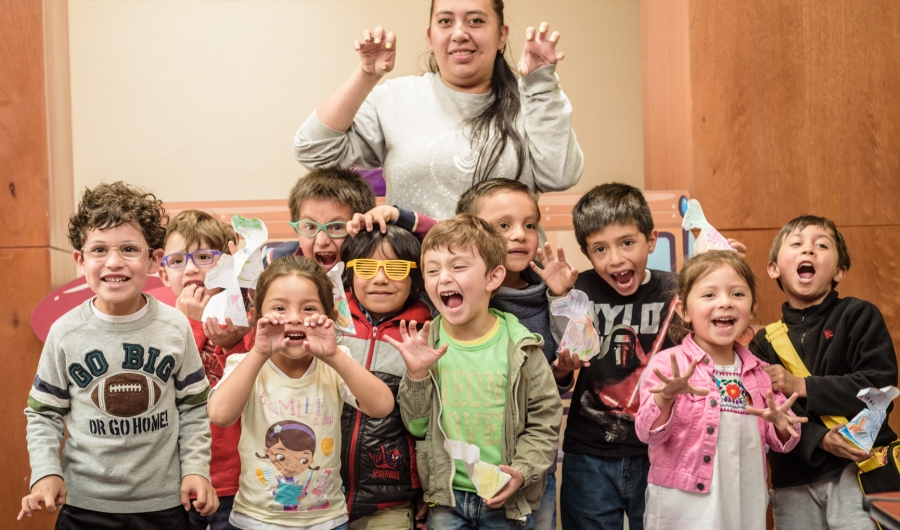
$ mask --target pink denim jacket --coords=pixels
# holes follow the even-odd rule
[[[650,468],[648,482],[656,485],[675,488],[686,491],[706,493],[711,479],[716,451],[720,411],[718,407],[719,393],[713,374],[713,361],[688,335],[681,345],[658,353],[646,367],[640,389],[640,407],[635,419],[637,436],[649,446]],[[649,390],[661,382],[652,369],[657,368],[665,376],[672,376],[670,353],[674,353],[682,375],[688,369],[691,360],[696,359],[698,364],[689,382],[693,386],[710,390],[707,396],[684,394],[676,396],[671,415],[667,423],[653,430],[649,429],[661,412]],[[742,384],[757,408],[764,408],[766,392],[771,389],[771,381],[763,369],[766,364],[741,345],[736,342],[734,346],[742,364]],[[772,424],[757,417],[761,441],[765,442],[762,462],[765,467],[765,446],[779,452],[788,452],[798,443],[798,438],[791,437],[785,445],[781,443]],[[773,392],[776,403],[782,405],[786,399],[781,393]],[[799,432],[799,423],[793,426]]]

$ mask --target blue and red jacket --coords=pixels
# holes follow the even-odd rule
[[[341,477],[344,485],[350,521],[370,515],[381,509],[410,502],[416,499],[421,493],[415,457],[415,440],[405,428],[396,399],[400,382],[406,368],[401,354],[385,340],[386,335],[399,341],[400,320],[423,322],[431,319],[430,310],[424,303],[417,301],[410,303],[397,314],[377,323],[370,322],[351,292],[346,292],[356,332],[354,336],[344,334],[339,343],[348,347],[353,358],[361,365],[387,384],[395,398],[394,410],[386,418],[376,419],[345,403],[341,418],[342,440],[341,448],[342,454]]]

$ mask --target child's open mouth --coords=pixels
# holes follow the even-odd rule
[[[108,284],[115,285],[121,284],[126,282],[130,280],[130,278],[122,276],[107,276],[102,278],[102,281]]]
[[[184,287],[187,287],[191,285],[195,285],[199,288],[201,288],[205,287],[205,285],[203,281],[197,280],[193,280],[184,283]]]
[[[724,330],[731,329],[734,325],[736,319],[728,317],[724,317],[720,318],[713,319],[713,323],[716,328]]]
[[[338,257],[337,253],[333,252],[316,252],[315,257],[316,261],[322,266],[327,269],[329,269],[335,265],[338,261]]]
[[[815,269],[811,262],[805,261],[798,266],[797,272],[800,279],[805,280],[811,280],[815,275]]]
[[[450,309],[454,309],[458,308],[462,305],[463,299],[462,295],[460,293],[453,291],[449,291],[440,294],[441,301],[444,306]]]
[[[634,275],[634,270],[627,270],[620,272],[611,274],[612,278],[620,288],[626,288],[630,287],[633,281]]]
[[[290,332],[285,332],[284,337],[293,342],[297,342],[302,341],[306,339],[306,333],[302,331],[292,331]]]

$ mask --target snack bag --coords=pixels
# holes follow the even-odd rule
[[[572,289],[567,296],[554,300],[550,305],[551,314],[568,318],[569,320],[558,349],[568,349],[570,353],[574,354],[583,362],[587,361],[596,355],[601,350],[601,344],[599,336],[592,323],[592,319],[589,313],[590,309],[588,297],[583,291]]]
[[[333,285],[333,291],[335,303],[335,307],[339,313],[335,319],[335,324],[338,329],[347,333],[355,334],[355,328],[349,308],[349,305],[343,287],[342,277],[345,266],[344,262],[339,262],[329,270],[327,274]]]
[[[851,444],[866,452],[871,451],[879,431],[887,415],[887,409],[891,402],[900,395],[900,390],[893,386],[889,386],[879,389],[870,387],[860,390],[857,395],[858,399],[866,403],[867,407],[858,414],[838,432]]]
[[[702,209],[699,203],[695,198],[688,201],[688,207],[682,223],[682,229],[691,231],[696,239],[694,246],[694,254],[700,254],[712,250],[727,250],[734,251],[725,237],[714,228],[706,219]]]
[[[477,495],[488,501],[507,484],[512,477],[497,466],[480,460],[480,450],[478,446],[454,440],[444,439],[444,447],[453,460],[463,460],[468,475],[476,488]]]

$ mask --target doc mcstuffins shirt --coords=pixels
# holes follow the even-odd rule
[[[249,400],[241,416],[242,430],[238,448],[241,458],[241,472],[239,488],[234,503],[234,513],[262,522],[286,526],[307,527],[319,525],[330,528],[329,521],[336,526],[348,520],[340,476],[340,416],[345,398],[356,407],[355,400],[347,390],[340,376],[327,364],[314,360],[306,374],[298,379],[287,377],[270,360],[264,364],[254,383]],[[247,355],[239,354],[228,357],[223,376],[223,381]],[[338,346],[345,354],[347,348]]]

